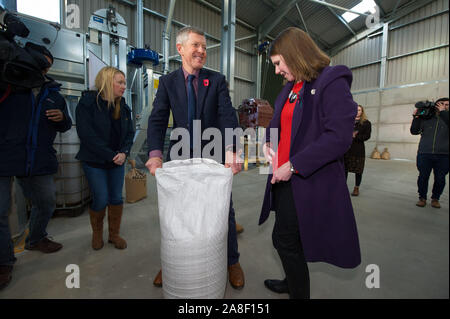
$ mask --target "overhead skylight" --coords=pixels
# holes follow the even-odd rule
[[[17,11],[24,14],[46,20],[48,21],[60,23],[60,0],[38,0],[40,1],[32,0],[17,0]]]
[[[376,5],[374,1],[372,0],[362,0],[359,4],[350,9],[350,10],[362,13],[370,13],[374,14],[376,11]],[[359,15],[356,14],[351,12],[345,12],[342,16],[348,23],[352,21],[358,17]]]

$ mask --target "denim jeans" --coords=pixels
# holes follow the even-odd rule
[[[41,175],[43,176],[20,177],[16,177],[17,182],[21,187],[26,198],[31,199],[32,205],[29,224],[29,234],[25,241],[26,246],[37,244],[42,239],[48,235],[46,231],[47,226],[56,208],[56,187],[53,175]]]
[[[31,199],[32,205],[29,224],[29,233],[25,241],[25,246],[31,246],[36,244],[48,235],[46,231],[47,226],[54,212],[56,205],[56,188],[53,175],[41,175],[43,176],[15,177],[22,190],[26,198]],[[0,265],[9,265],[13,264],[15,260],[9,227],[8,213],[11,202],[11,197],[10,193],[11,185],[11,177],[0,177]]]
[[[88,182],[92,197],[91,209],[94,211],[101,211],[107,207],[107,205],[118,205],[123,204],[122,192],[124,181],[124,165],[115,167],[110,169],[95,168],[83,162],[82,165]]]
[[[446,183],[445,178],[449,171],[449,156],[444,154],[429,154],[419,153],[417,156],[417,167],[419,171],[419,176],[417,181],[419,197],[427,200],[428,183],[432,169],[434,172],[434,181],[432,190],[432,194],[431,198],[438,200],[443,192]]]

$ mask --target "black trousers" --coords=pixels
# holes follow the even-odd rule
[[[355,186],[359,187],[361,183],[362,179],[362,173],[355,173]],[[345,171],[346,181],[348,177],[348,171]]]
[[[294,203],[293,195],[290,181],[273,184],[272,188],[274,197],[274,208],[276,213],[274,229],[272,235],[273,244],[279,255],[285,272],[288,285],[289,293],[291,299],[310,299],[310,289],[309,270],[305,259],[300,236],[297,214]]]

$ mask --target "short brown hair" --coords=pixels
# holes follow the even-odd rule
[[[281,55],[286,63],[289,69],[293,74],[297,80],[311,81],[313,79],[317,78],[321,71],[330,64],[330,59],[316,44],[307,33],[298,28],[290,27],[280,33],[272,43],[269,52],[269,56]]]

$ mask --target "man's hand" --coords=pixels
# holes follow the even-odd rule
[[[240,150],[238,154],[231,151],[226,151],[225,158],[225,165],[223,165],[227,168],[231,168],[232,170],[233,175],[235,175],[241,171],[242,167],[243,161],[240,156],[242,154],[242,150]]]
[[[126,154],[124,153],[119,153],[113,158],[113,162],[117,165],[121,166],[125,162],[126,156]]]
[[[289,181],[292,175],[292,173],[290,170],[291,163],[290,164],[290,161],[287,162],[277,169],[274,169],[273,176],[271,182],[273,184],[274,184],[281,181]]]
[[[446,106],[445,102],[441,101],[439,103],[438,101],[435,105],[435,106],[439,112],[444,111],[446,110]]]
[[[64,113],[59,109],[50,109],[46,111],[46,115],[48,118],[50,120],[54,122],[60,122],[64,120]]]
[[[145,165],[151,174],[151,175],[155,176],[156,170],[156,169],[161,168],[162,168],[162,159],[159,157],[152,157],[147,161]]]
[[[271,165],[273,164],[273,156],[277,155],[276,154],[273,149],[272,147],[272,143],[268,142],[263,145],[263,150],[264,156],[266,161]]]

